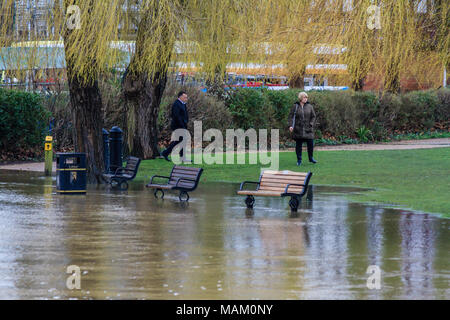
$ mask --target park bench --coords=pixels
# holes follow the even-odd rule
[[[156,175],[152,177],[150,183],[145,187],[156,190],[154,192],[155,197],[158,198],[159,191],[162,195],[161,198],[164,199],[164,190],[175,190],[180,191],[179,200],[183,202],[188,202],[190,198],[188,192],[194,191],[198,186],[199,181],[201,176],[203,172],[203,168],[193,168],[178,166],[174,166],[171,173],[169,177]],[[154,183],[155,178],[165,179],[167,183],[163,184]]]
[[[128,190],[128,181],[133,180],[136,176],[140,165],[141,159],[134,157],[129,157],[127,160],[127,165],[123,168],[118,168],[114,174],[104,174],[103,176],[106,181],[114,188],[119,188],[122,190]]]
[[[260,177],[259,182],[246,181],[242,183],[238,192],[238,195],[246,195],[247,197],[245,201],[247,208],[253,209],[255,201],[255,196],[278,197],[291,197],[289,204],[293,212],[296,212],[300,203],[302,197],[306,194],[312,174],[311,172],[307,173],[287,171],[265,171]],[[252,184],[257,186],[256,190],[244,190],[245,184]]]

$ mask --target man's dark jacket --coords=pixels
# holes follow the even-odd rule
[[[178,98],[173,105],[172,108],[172,117],[171,128],[172,130],[183,129],[187,129],[187,125],[189,120],[188,112],[187,111],[186,104],[183,104]]]

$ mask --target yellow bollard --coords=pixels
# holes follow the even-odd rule
[[[53,157],[53,146],[52,144],[53,140],[52,136],[48,136],[46,137],[45,150],[45,174],[46,176],[50,176],[52,175]]]

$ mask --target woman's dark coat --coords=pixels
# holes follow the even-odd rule
[[[293,140],[304,139],[314,139],[314,128],[316,119],[316,115],[313,106],[309,103],[307,103],[302,107],[300,103],[296,102],[293,106],[288,118],[289,122],[287,126],[295,128],[292,134]],[[295,125],[294,122],[294,114],[297,109],[297,112],[295,118]]]

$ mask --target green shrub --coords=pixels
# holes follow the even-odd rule
[[[274,111],[267,95],[267,91],[263,90],[248,89],[244,88],[235,90],[227,102],[227,104],[233,118],[233,123],[235,128],[240,128],[246,130],[253,128],[255,129],[264,128],[270,129],[270,119],[274,117]]]
[[[316,138],[326,140],[333,137],[339,142],[354,143],[357,138],[360,142],[379,141],[385,141],[395,135],[413,132],[417,133],[432,130],[448,131],[449,127],[450,103],[450,89],[411,92],[403,95],[397,95],[386,93],[380,96],[372,92],[336,91],[312,91],[308,93],[310,101],[313,105],[317,116],[316,127]],[[293,104],[297,99],[299,90],[293,89],[282,91],[272,91],[265,89],[239,89],[231,92],[227,105],[233,116],[233,128],[253,128],[280,129],[280,138],[282,143],[291,138],[287,128],[287,119]]]
[[[42,98],[37,94],[11,90],[0,89],[0,150],[6,153],[10,152],[15,153],[19,153],[25,150],[43,146],[43,144],[50,114],[42,105]]]
[[[417,91],[411,92],[401,96],[401,106],[398,120],[400,120],[402,124],[402,129],[409,132],[416,132],[430,129],[434,126],[436,118],[435,116],[435,112],[439,102],[436,91]]]

